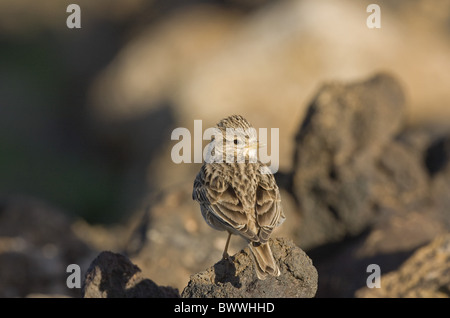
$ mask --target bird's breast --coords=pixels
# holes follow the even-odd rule
[[[254,164],[235,164],[230,175],[229,183],[230,183],[233,189],[240,200],[245,210],[253,211],[255,206],[256,198],[256,190],[258,182],[254,167],[250,166]]]

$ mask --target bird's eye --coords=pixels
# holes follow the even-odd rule
[[[234,144],[236,145],[240,144],[239,143],[238,139],[234,139]]]

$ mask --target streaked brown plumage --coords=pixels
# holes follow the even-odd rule
[[[214,229],[222,231],[226,230],[229,234],[223,255],[224,259],[228,257],[227,250],[231,234],[239,235],[248,241],[255,263],[256,272],[259,279],[265,279],[268,275],[279,276],[280,272],[272,254],[268,241],[273,230],[283,222],[285,218],[281,205],[281,201],[278,187],[273,176],[268,168],[256,158],[256,151],[258,144],[253,127],[242,116],[234,115],[221,120],[216,126],[222,134],[213,138],[210,145],[215,146],[218,142],[217,138],[222,138],[222,147],[215,148],[217,152],[223,152],[225,159],[221,162],[204,163],[194,182],[193,199],[199,202],[204,219]],[[235,135],[226,134],[227,127],[235,129]],[[234,155],[233,160],[228,160],[230,153]]]

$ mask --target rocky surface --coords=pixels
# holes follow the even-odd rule
[[[152,281],[143,277],[140,270],[136,265],[132,264],[128,258],[122,255],[110,252],[101,252],[91,264],[86,274],[82,289],[82,297],[87,298],[175,298],[180,296],[178,290],[170,287],[162,287],[157,285]]]
[[[248,247],[232,256],[227,260],[222,260],[206,270],[192,275],[190,281],[184,289],[181,296],[185,298],[210,298],[215,297],[238,298],[313,297],[317,290],[318,274],[310,258],[290,240],[279,238],[270,242],[274,257],[279,265],[281,273],[279,277],[272,277],[262,281],[257,278],[254,271],[252,259]],[[143,276],[141,270],[123,255],[105,251],[99,254],[90,265],[85,277],[82,290],[82,298],[141,298],[145,297],[162,298],[180,297],[178,290],[171,287],[161,287]]]
[[[430,243],[416,251],[407,261],[403,263],[399,269],[387,274],[380,276],[381,288],[365,288],[361,289],[356,292],[356,297],[378,297],[383,298],[387,297],[394,298],[416,297],[425,298],[446,298],[450,297],[450,235],[439,236]]]
[[[290,240],[280,238],[270,241],[271,248],[275,259],[280,267],[281,275],[278,277],[270,277],[264,280],[259,280],[256,276],[253,266],[253,262],[248,247],[226,260],[222,260],[206,270],[202,272],[192,275],[187,287],[182,291],[182,297],[207,298],[216,298],[220,297],[235,298],[293,298],[297,297],[306,298],[310,298],[315,296],[317,290],[318,274],[310,258]]]

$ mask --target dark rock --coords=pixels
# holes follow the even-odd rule
[[[122,255],[106,251],[101,253],[91,264],[86,274],[86,277],[82,289],[82,294],[84,298],[175,298],[180,296],[178,290],[170,287],[163,287],[156,285],[153,281],[143,278],[141,274],[141,270],[126,257]]]
[[[303,217],[302,224],[299,230],[299,239],[302,247],[308,249],[325,243],[336,242],[346,237],[359,234],[370,224],[374,216],[371,199],[372,184],[376,161],[384,148],[399,131],[404,122],[404,95],[398,82],[392,76],[380,74],[366,81],[347,85],[337,83],[324,85],[312,102],[296,137],[296,149],[294,163],[293,190],[299,202]]]
[[[237,298],[246,297],[250,298],[269,297],[314,297],[317,290],[317,285],[318,277],[317,272],[310,258],[298,247],[290,240],[280,238],[270,241],[273,254],[280,268],[281,274],[279,277],[270,277],[265,280],[258,280],[253,267],[253,262],[248,247],[233,256],[229,259],[220,261],[205,271],[192,275],[187,287],[182,291],[182,297],[206,298],[217,297],[226,297]]]

